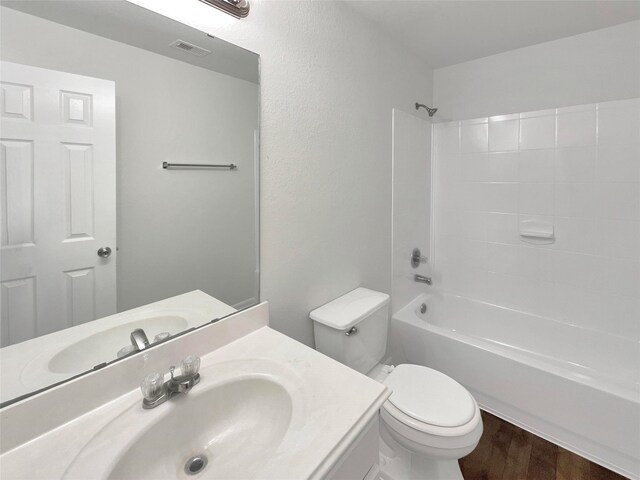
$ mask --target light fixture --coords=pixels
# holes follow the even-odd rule
[[[204,3],[227,13],[237,18],[242,18],[246,17],[249,13],[249,0],[199,0]]]

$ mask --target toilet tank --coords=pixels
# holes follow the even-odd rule
[[[386,351],[390,295],[360,287],[312,311],[309,315],[314,322],[315,345],[317,350],[358,371],[365,374],[381,361]]]

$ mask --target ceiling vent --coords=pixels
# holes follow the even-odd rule
[[[188,42],[178,39],[170,44],[170,46],[177,49],[198,57],[202,57],[208,55],[212,53],[211,51]]]

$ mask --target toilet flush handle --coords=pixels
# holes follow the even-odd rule
[[[359,331],[358,330],[356,326],[353,326],[347,331],[345,333],[346,336],[350,336],[355,334]]]

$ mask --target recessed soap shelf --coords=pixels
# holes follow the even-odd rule
[[[538,231],[520,230],[520,236],[525,237],[535,238],[546,239],[553,239],[554,237],[553,232],[542,232]]]
[[[554,232],[554,226],[551,222],[540,219],[528,219],[519,221],[519,234],[523,242],[535,244],[550,244],[555,241]]]

